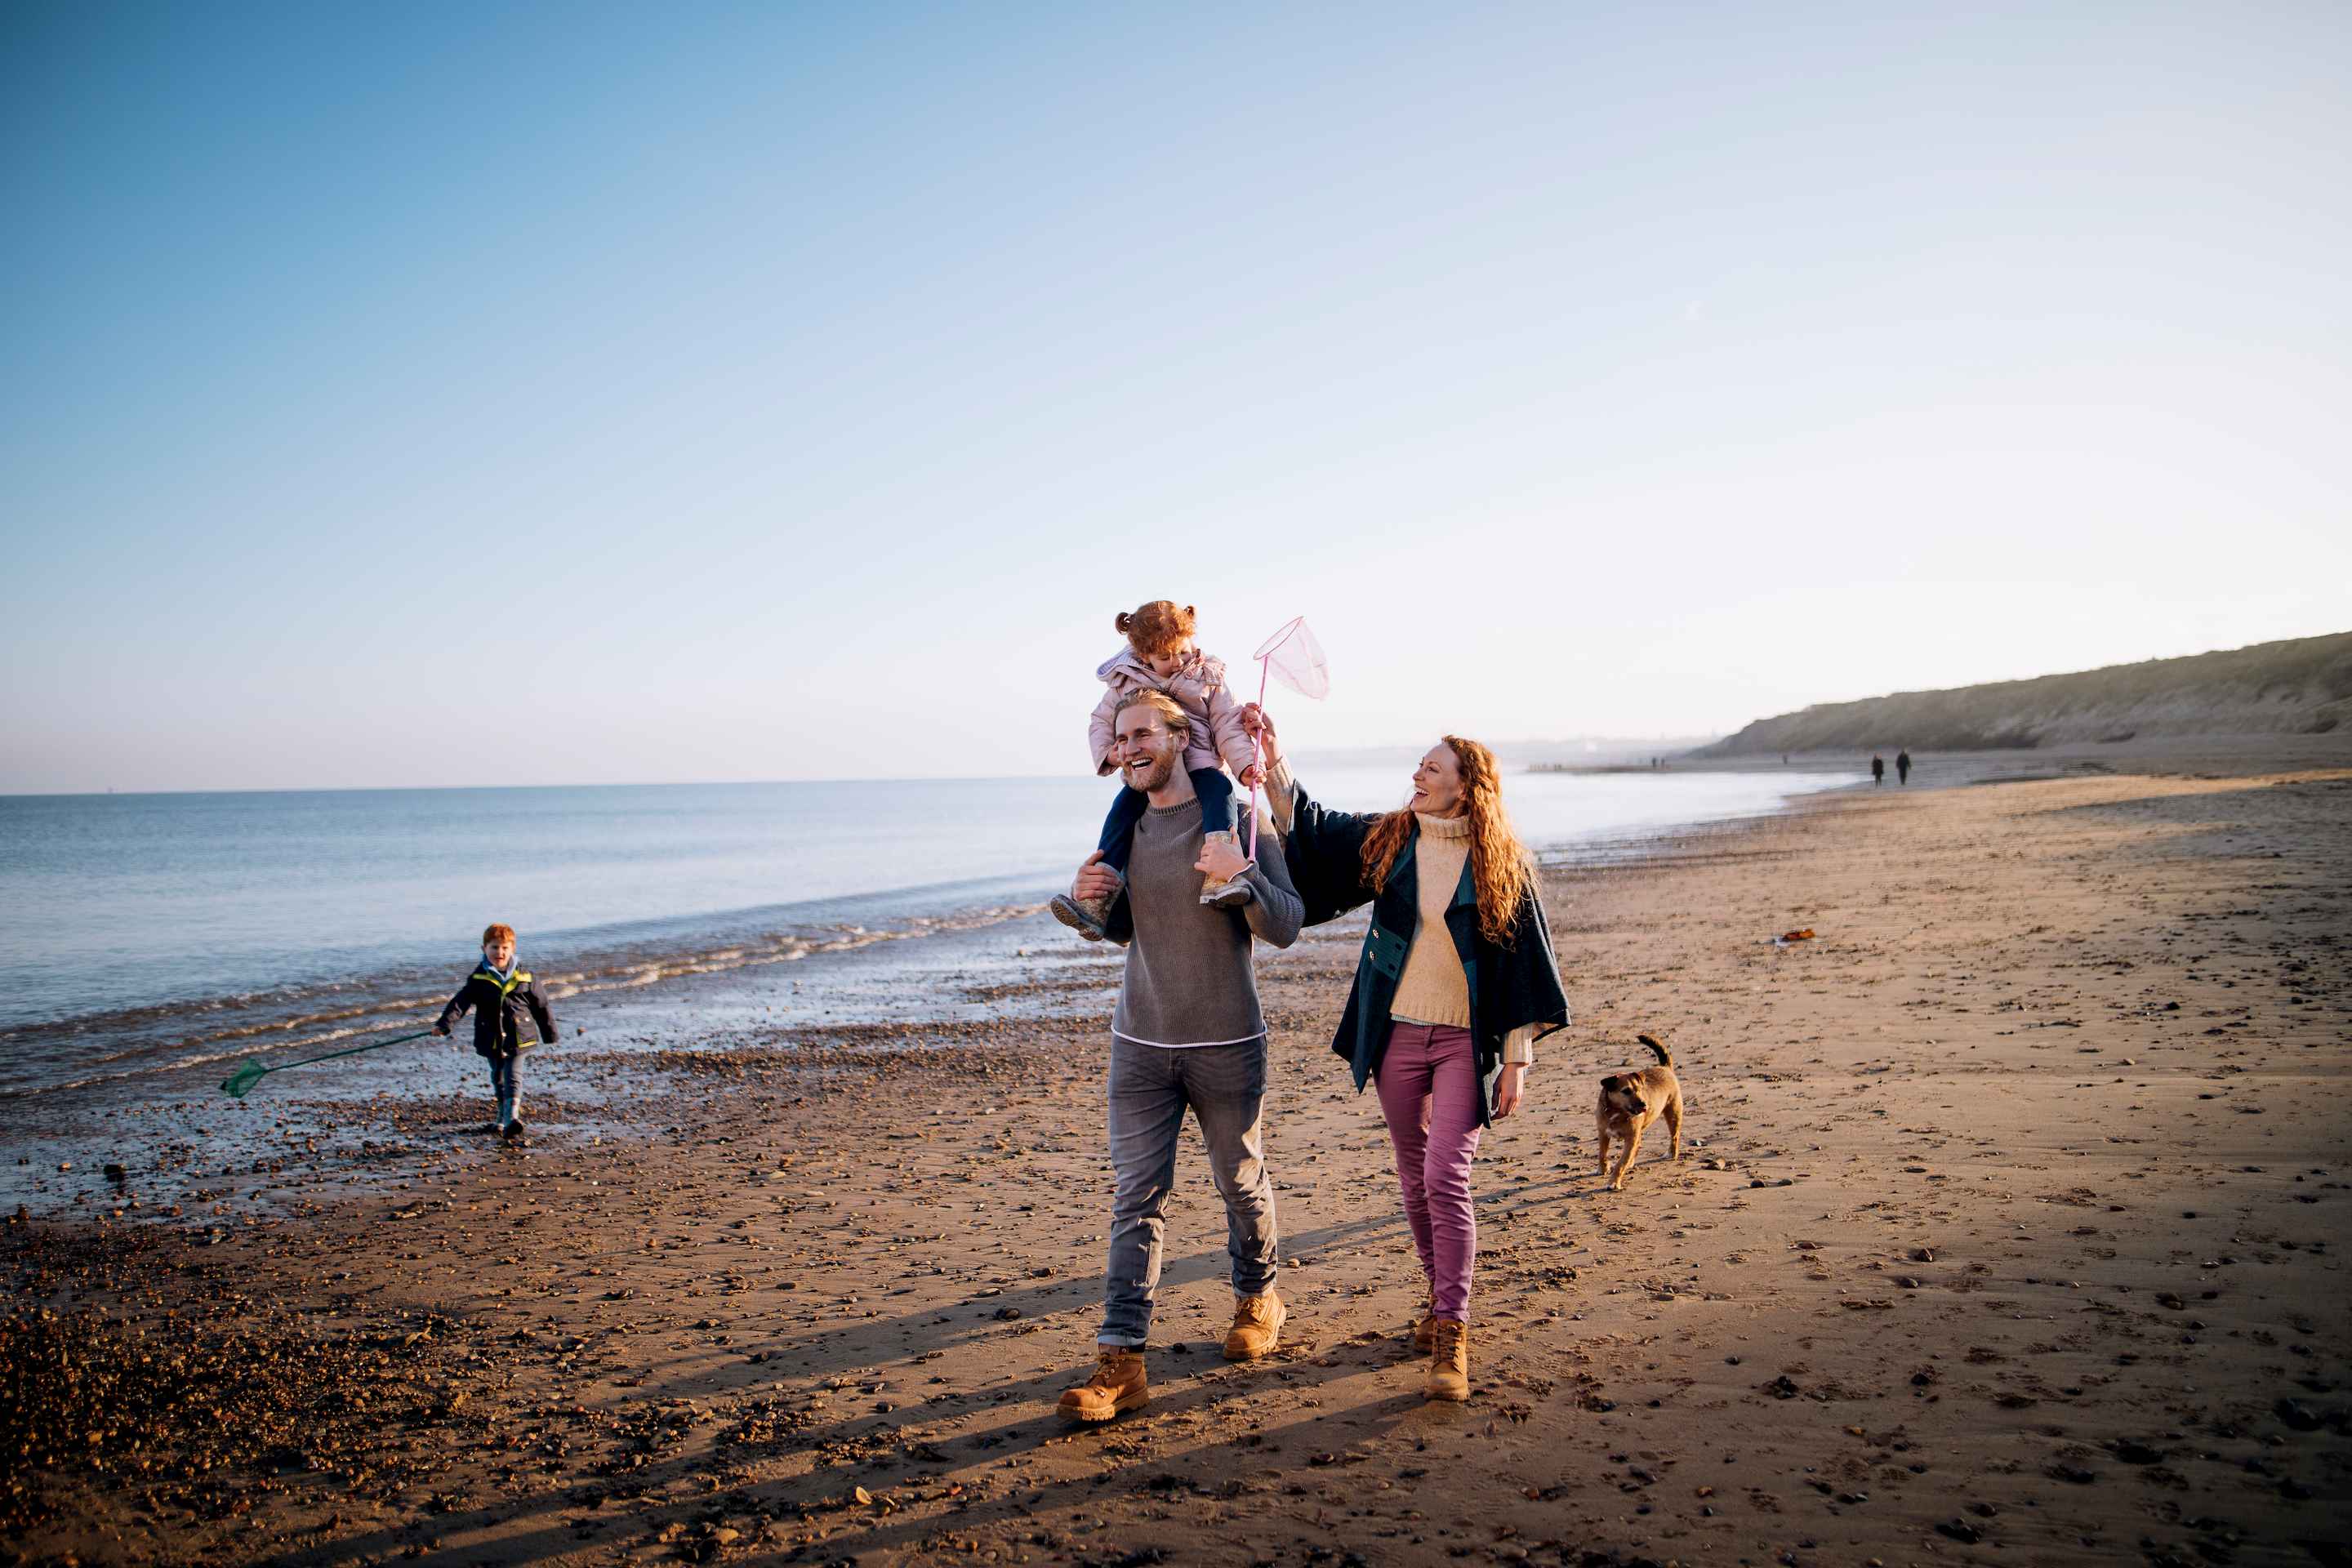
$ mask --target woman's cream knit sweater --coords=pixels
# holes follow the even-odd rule
[[[1441,818],[1415,813],[1422,832],[1416,851],[1419,921],[1391,1011],[1391,1018],[1427,1024],[1454,1023],[1465,1028],[1471,1026],[1466,977],[1444,920],[1469,856],[1469,818]],[[1277,830],[1286,837],[1293,826],[1292,779],[1285,758],[1268,767],[1269,802]],[[1504,1060],[1507,1064],[1532,1064],[1536,1026],[1526,1025],[1513,1030],[1505,1037]],[[1430,1011],[1415,1011],[1406,1004],[1409,984],[1416,1005]]]
[[[1444,920],[1470,856],[1471,825],[1468,816],[1448,818],[1415,813],[1421,832],[1415,851],[1419,920],[1391,1008],[1391,1017],[1401,1021],[1468,1028],[1474,1024],[1466,974]],[[1533,1026],[1525,1026],[1505,1037],[1505,1063],[1532,1063]]]

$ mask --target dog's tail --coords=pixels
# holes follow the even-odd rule
[[[1667,1047],[1649,1034],[1637,1035],[1637,1039],[1651,1049],[1656,1056],[1662,1065],[1672,1067],[1673,1059]]]

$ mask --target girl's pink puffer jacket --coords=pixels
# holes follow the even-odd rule
[[[1089,740],[1098,776],[1114,771],[1108,760],[1115,719],[1120,704],[1139,689],[1159,689],[1176,700],[1193,722],[1183,760],[1187,771],[1226,765],[1236,776],[1255,760],[1255,750],[1241,721],[1241,706],[1230,693],[1222,659],[1195,651],[1170,679],[1161,680],[1132,648],[1124,647],[1095,672],[1108,689],[1089,720]]]

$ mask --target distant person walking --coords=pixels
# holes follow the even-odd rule
[[[1882,755],[1874,752],[1870,766],[1874,786],[1883,784],[1885,768],[1885,761]]]
[[[1906,749],[1898,752],[1895,765],[1897,770],[1899,784],[1907,784],[1907,778],[1912,767],[1912,762]]]

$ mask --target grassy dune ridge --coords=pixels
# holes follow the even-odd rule
[[[2023,679],[1813,705],[1800,711],[1756,721],[1727,738],[1691,754],[1707,756],[1899,746],[1948,752],[2123,741],[2137,736],[2328,732],[2352,719],[2352,632]]]

